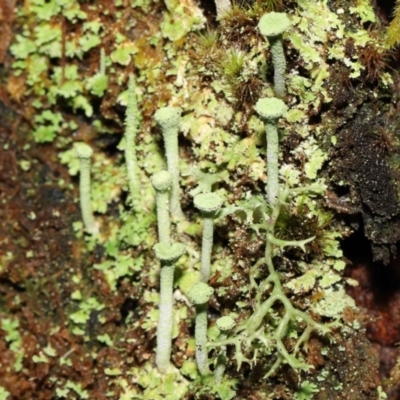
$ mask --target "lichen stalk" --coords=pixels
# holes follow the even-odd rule
[[[194,206],[202,212],[203,220],[202,246],[201,257],[201,276],[200,278],[201,282],[208,282],[211,274],[211,256],[213,244],[214,226],[213,220],[220,209],[222,204],[222,198],[216,193],[202,193],[195,196],[194,201]]]
[[[285,81],[286,65],[286,61],[281,37],[273,37],[269,38],[270,48],[273,66],[274,66],[274,92],[276,97],[280,98],[284,98],[286,95],[286,86]]]
[[[226,346],[221,346],[221,349],[217,357],[216,364],[214,372],[214,377],[217,384],[220,384],[222,380],[226,367],[227,358],[226,355]],[[221,340],[227,339],[227,335],[221,335]]]
[[[179,168],[179,157],[178,136],[181,110],[176,107],[165,107],[158,109],[154,116],[154,117],[161,127],[163,136],[168,170],[171,174],[172,178],[172,185],[170,193],[170,208],[171,216],[175,219],[183,219],[184,215],[181,208],[180,201],[180,188],[179,179],[180,175]]]
[[[279,166],[278,162],[279,150],[279,139],[277,125],[276,123],[266,122],[265,126],[267,142],[267,197],[270,204],[274,205],[278,197],[279,191]]]
[[[160,282],[160,293],[159,312],[157,328],[156,364],[159,371],[164,374],[168,372],[170,364],[172,342],[173,324],[173,287],[175,264],[185,251],[185,246],[179,243],[174,243],[171,245],[164,243],[159,243],[154,246],[156,257],[161,261]]]
[[[197,305],[196,308],[195,329],[196,351],[196,361],[198,369],[201,375],[206,375],[210,373],[208,362],[208,357],[206,345],[207,343],[207,304]]]
[[[170,244],[170,223],[169,200],[169,194],[171,187],[172,181],[171,174],[167,171],[161,171],[152,176],[152,184],[156,192],[156,207],[157,217],[158,233],[159,243],[163,243],[169,246]]]
[[[169,192],[158,192],[156,196],[157,218],[158,230],[158,234],[159,242],[162,243],[170,244],[170,229],[169,204]]]
[[[85,143],[81,142],[79,143],[75,143],[75,148],[77,155],[79,159],[80,173],[80,203],[81,213],[85,228],[88,233],[93,234],[97,234],[99,231],[98,226],[94,217],[91,202],[91,181],[90,172],[91,162],[91,158],[93,151],[90,146]]]
[[[99,72],[101,75],[105,75],[106,73],[106,57],[104,48],[101,48],[100,51],[100,59]]]
[[[226,350],[226,346],[221,346],[220,352],[217,356],[216,361],[214,373],[215,382],[220,385],[225,371],[227,361]],[[235,323],[233,319],[229,316],[225,316],[218,319],[216,324],[221,333],[220,336],[220,340],[225,340],[229,331],[234,327]]]
[[[136,138],[138,133],[141,120],[141,115],[138,106],[136,94],[136,86],[134,78],[132,74],[129,78],[127,107],[125,125],[126,125],[125,134],[125,159],[127,171],[127,176],[128,184],[132,205],[135,210],[139,210],[140,196],[140,182],[139,171],[136,152]]]
[[[176,129],[176,134],[170,134],[164,136],[164,140],[166,151],[168,169],[172,176],[172,182],[173,182],[171,190],[170,199],[171,204],[170,207],[171,211],[171,215],[175,218],[183,218],[183,213],[181,209],[180,200],[179,172],[178,143],[178,135],[177,133],[178,129]]]
[[[279,195],[279,163],[278,165],[279,150],[278,119],[286,112],[287,108],[284,102],[277,98],[262,98],[257,101],[255,108],[256,111],[264,122],[265,126],[267,146],[267,183],[266,188],[267,194],[267,198],[271,206],[274,206]]]
[[[173,327],[173,284],[175,267],[173,266],[162,266],[160,273],[160,291],[159,314],[157,329],[156,365],[161,373],[166,373],[170,364]]]
[[[286,61],[283,46],[283,33],[290,28],[291,23],[286,13],[272,12],[263,15],[260,19],[258,26],[261,34],[269,40],[270,50],[274,71],[274,88],[275,96],[279,98],[284,98],[286,95],[285,79],[286,67]]]
[[[203,282],[208,282],[210,278],[211,272],[211,256],[213,244],[214,226],[213,218],[209,217],[205,217],[203,220],[202,246],[201,251],[201,261],[200,280]]]
[[[214,291],[209,285],[203,282],[198,282],[191,287],[188,292],[188,296],[190,300],[196,307],[195,331],[196,353],[196,361],[198,369],[201,375],[206,375],[210,373],[208,358],[207,339],[207,303]]]

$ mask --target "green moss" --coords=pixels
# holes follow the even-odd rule
[[[308,381],[303,381],[300,386],[298,391],[295,393],[294,398],[297,400],[311,400],[314,396],[314,394],[319,392],[321,390],[319,390],[317,385]]]
[[[114,255],[113,259],[104,261],[100,264],[95,264],[93,268],[103,271],[105,278],[111,289],[111,290],[116,291],[116,287],[118,282],[121,278],[127,278],[131,276],[136,272],[137,273],[141,271],[143,267],[144,261],[143,256],[138,256],[133,259],[129,254],[125,254],[121,251],[117,251]]]
[[[24,350],[22,346],[22,337],[19,330],[19,320],[15,318],[3,318],[0,322],[0,326],[2,330],[6,332],[5,340],[8,345],[10,349],[14,354],[15,358],[14,363],[14,369],[17,373],[22,370],[22,363],[24,356]]]
[[[173,371],[166,375],[161,375],[156,369],[152,367],[150,363],[146,363],[140,368],[135,368],[131,369],[130,374],[136,377],[136,382],[143,390],[142,398],[147,399],[162,400],[166,398],[173,400],[181,400],[187,391],[187,380],[177,371]]]
[[[177,0],[168,0],[165,2],[168,12],[164,13],[163,20],[160,27],[163,35],[165,37],[172,41],[177,41],[183,38],[186,34],[192,30],[197,30],[203,27],[205,20],[199,8],[193,5],[190,7],[185,7]]]
[[[11,393],[7,391],[4,387],[0,386],[0,400],[6,400],[10,399]]]
[[[50,142],[54,140],[54,139],[61,129],[63,120],[62,114],[58,113],[54,113],[50,110],[46,110],[41,113],[35,116],[34,120],[37,125],[36,129],[33,131],[33,135],[36,142],[41,143]]]
[[[356,13],[360,19],[362,23],[370,22],[375,23],[377,20],[372,4],[369,1],[365,0],[361,0],[357,1],[357,6],[349,8],[351,14]]]
[[[76,395],[78,399],[89,399],[89,395],[88,391],[83,389],[81,384],[80,383],[76,383],[70,380],[68,380],[65,385],[64,388],[57,388],[56,390],[56,394],[61,398],[69,398],[72,394],[72,396]]]
[[[103,310],[105,306],[98,301],[95,297],[90,297],[85,300],[79,301],[78,306],[78,310],[70,314],[69,318],[74,325],[72,330],[75,335],[82,335],[82,336],[86,334],[85,329],[86,325],[89,320],[91,313],[95,311],[99,311]]]

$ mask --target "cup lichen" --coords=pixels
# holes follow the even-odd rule
[[[201,193],[194,197],[194,206],[201,211],[203,218],[202,250],[201,251],[201,282],[208,282],[211,274],[211,256],[213,243],[214,227],[214,222],[213,220],[216,214],[220,209],[222,205],[222,198],[216,193]]]
[[[263,98],[258,100],[255,106],[255,111],[259,114],[265,125],[267,148],[267,197],[270,204],[274,205],[278,197],[279,189],[279,165],[278,161],[279,151],[279,139],[277,126],[279,118],[286,112],[287,108],[284,102],[277,98]]]
[[[172,177],[172,184],[170,196],[170,208],[171,216],[175,219],[183,219],[184,217],[180,203],[180,190],[179,179],[180,175],[179,170],[179,159],[178,136],[180,120],[181,108],[168,106],[169,107],[163,107],[157,110],[154,116],[155,121],[160,125],[163,136],[168,169]]]
[[[291,25],[291,23],[286,13],[270,12],[262,16],[259,22],[258,26],[260,33],[268,39],[270,45],[270,49],[274,70],[274,88],[275,96],[283,99],[286,95],[285,79],[286,65],[286,61],[283,46],[283,42],[282,37],[283,33],[289,29]]]

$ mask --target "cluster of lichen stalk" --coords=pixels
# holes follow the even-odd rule
[[[157,330],[157,341],[156,362],[158,369],[162,372],[168,371],[171,352],[173,309],[173,265],[183,253],[185,249],[183,245],[177,243],[171,244],[169,231],[170,227],[170,216],[176,220],[184,218],[180,205],[178,137],[180,114],[180,109],[175,107],[163,107],[155,113],[154,118],[161,128],[164,141],[168,171],[162,171],[154,175],[152,179],[153,186],[157,192],[156,200],[159,242],[155,247],[156,256],[161,263],[159,319]],[[203,216],[203,228],[201,262],[200,281],[190,288],[188,295],[196,309],[195,333],[196,343],[196,359],[199,371],[203,375],[209,373],[208,359],[206,346],[207,342],[207,303],[214,290],[207,283],[210,277],[210,269],[213,238],[213,219],[222,205],[222,199],[215,193],[202,193],[194,197],[194,204],[201,212]],[[165,254],[169,255],[167,260]]]
[[[194,196],[194,205],[201,212],[203,219],[200,277],[199,282],[193,285],[187,293],[196,310],[195,331],[197,367],[201,375],[210,375],[208,353],[211,348],[221,348],[216,355],[214,374],[217,382],[221,381],[226,366],[226,346],[234,345],[238,369],[243,362],[255,363],[259,352],[266,354],[275,354],[275,359],[266,373],[267,377],[274,373],[281,363],[285,362],[295,369],[307,369],[307,365],[298,355],[314,330],[324,334],[330,330],[331,325],[317,323],[305,312],[294,307],[284,291],[273,261],[276,251],[287,246],[297,246],[304,250],[306,244],[315,238],[309,238],[298,241],[287,241],[275,237],[275,227],[282,207],[290,197],[306,191],[320,192],[321,186],[312,186],[292,189],[279,184],[279,147],[278,122],[287,109],[284,100],[286,95],[285,74],[286,63],[282,43],[282,33],[290,27],[290,21],[285,13],[269,13],[260,18],[259,29],[269,42],[274,70],[274,85],[275,97],[259,99],[254,109],[265,124],[267,148],[267,178],[266,195],[271,211],[269,215],[265,215],[266,245],[264,258],[258,261],[249,273],[251,286],[255,293],[253,314],[236,327],[232,317],[225,316],[216,321],[221,334],[218,341],[209,343],[207,339],[207,304],[214,291],[208,284],[211,272],[211,258],[214,232],[213,222],[222,205],[222,200],[217,193],[202,193]],[[185,245],[171,242],[171,220],[178,221],[185,218],[180,205],[178,137],[181,110],[176,107],[162,107],[155,113],[154,118],[162,132],[168,168],[153,175],[151,181],[156,193],[156,205],[159,242],[154,246],[155,255],[160,262],[160,297],[157,336],[156,365],[161,373],[167,373],[170,365],[173,322],[173,286],[175,265],[185,251]],[[137,207],[140,196],[140,184],[136,159],[135,143],[141,117],[137,105],[134,80],[132,76],[129,82],[125,142],[125,149],[128,183],[133,207]],[[90,184],[89,161],[92,151],[84,144],[77,144],[77,152],[81,162],[81,204],[83,220],[87,231],[92,234],[99,232],[90,205]],[[303,331],[291,352],[287,350],[283,342],[290,324],[298,326],[300,320],[304,324]],[[261,264],[267,265],[269,276],[257,285],[255,277]],[[277,302],[284,307],[280,317],[272,317]],[[265,324],[274,319],[274,327]],[[260,344],[264,345],[264,353],[260,350]],[[247,357],[252,352],[252,358]]]

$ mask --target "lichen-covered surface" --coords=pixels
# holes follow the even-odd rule
[[[396,72],[388,67],[390,53],[375,9],[368,0],[346,1],[249,1],[235,7],[219,21],[215,21],[213,4],[184,1],[121,0],[109,1],[45,0],[15,1],[0,1],[3,23],[0,35],[0,192],[1,206],[0,247],[0,399],[296,399],[385,399],[384,390],[394,399],[399,381],[395,345],[400,339],[374,318],[388,315],[395,333],[400,325],[394,310],[399,308],[396,280],[390,302],[370,294],[374,274],[357,271],[344,256],[339,244],[357,230],[364,235],[376,267],[392,268],[400,233],[398,186]],[[221,340],[215,319],[229,314],[238,324],[250,320],[255,309],[272,294],[264,257],[266,229],[263,213],[271,212],[265,201],[266,167],[264,126],[253,110],[258,98],[273,96],[271,60],[267,43],[256,28],[260,17],[271,10],[287,12],[293,27],[283,36],[287,67],[287,113],[280,121],[280,184],[297,191],[305,187],[320,188],[289,197],[280,214],[273,234],[280,240],[305,241],[305,248],[276,246],[273,262],[283,288],[280,296],[324,329],[316,329],[297,350],[296,344],[308,325],[293,315],[281,336],[285,349],[297,357],[293,365],[284,362],[275,370],[272,365],[279,355],[273,338],[287,311],[279,301],[268,311],[257,337],[241,348],[245,361],[241,364],[238,349],[228,345],[225,378],[217,385],[211,376],[200,378],[194,359],[194,311],[186,294],[199,277],[202,220],[192,203],[194,195],[212,190],[223,198],[223,210],[216,222],[210,284],[214,289],[208,309],[209,343]],[[174,285],[175,307],[171,371],[162,376],[155,367],[155,343],[160,266],[152,249],[157,242],[154,190],[149,177],[166,167],[162,136],[153,118],[156,109],[168,105],[182,108],[179,141],[181,181],[181,204],[186,220],[173,223],[173,240],[185,243],[187,251],[177,264]],[[141,122],[136,141],[140,191],[133,210],[128,191],[123,140],[128,78],[134,74]],[[92,203],[101,234],[90,236],[83,231],[78,200],[78,162],[72,143],[83,140],[95,149],[92,164]],[[379,374],[378,360],[387,350],[393,359]],[[217,348],[209,351],[210,361],[217,359]],[[348,286],[361,309],[346,292]]]

